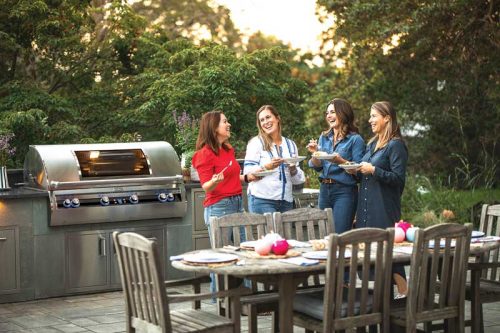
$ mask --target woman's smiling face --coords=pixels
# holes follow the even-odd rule
[[[389,116],[383,116],[377,111],[371,108],[369,122],[371,126],[372,131],[374,134],[378,134],[382,133],[386,126],[389,121]]]
[[[230,129],[231,125],[224,114],[221,114],[219,124],[216,130],[217,137],[220,143],[224,142],[230,138],[231,132],[230,134]]]
[[[270,135],[274,133],[279,130],[279,120],[269,109],[265,109],[259,113],[258,116],[259,124],[261,128],[266,134]]]
[[[329,104],[326,111],[325,116],[327,122],[332,129],[338,129],[340,125],[339,121],[338,121],[334,106],[333,104]]]

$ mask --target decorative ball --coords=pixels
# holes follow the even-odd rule
[[[405,231],[401,228],[396,226],[395,231],[394,241],[397,243],[403,242],[405,239]]]
[[[255,252],[259,254],[260,255],[265,256],[269,254],[271,252],[272,244],[264,239],[262,239],[257,241],[254,248]]]
[[[288,242],[284,239],[279,239],[274,242],[271,249],[274,254],[279,255],[283,255],[287,253],[289,246]]]
[[[272,232],[270,233],[269,233],[264,236],[264,240],[271,244],[278,240],[282,239],[282,237],[277,233]]]
[[[399,222],[395,223],[395,227],[397,227],[402,228],[405,233],[406,233],[407,229],[408,229],[413,226],[408,222],[401,220]]]
[[[420,229],[417,227],[410,227],[406,232],[406,239],[410,242],[414,242],[415,240],[415,234],[417,229]]]

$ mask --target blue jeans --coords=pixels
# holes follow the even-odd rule
[[[235,196],[227,197],[209,206],[204,208],[204,220],[208,230],[210,242],[213,248],[212,232],[210,224],[210,217],[217,217],[224,216],[229,214],[238,213],[244,212],[243,206],[242,195],[237,195]],[[216,291],[215,274],[211,273],[211,282],[210,289],[212,293]],[[240,240],[245,241],[246,239],[243,226],[240,230]],[[216,299],[213,299],[214,304]]]
[[[334,184],[327,184],[321,183],[320,187],[319,200],[318,205],[320,209],[331,208],[332,207],[335,227],[334,232],[339,234],[352,229],[353,222],[357,206],[358,191],[357,186],[349,186],[336,183]]]
[[[276,200],[264,199],[256,197],[252,195],[248,195],[248,204],[249,212],[252,213],[262,214],[267,213],[280,212],[282,213],[293,209],[293,202],[289,202],[285,200]]]

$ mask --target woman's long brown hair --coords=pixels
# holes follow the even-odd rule
[[[370,139],[369,143],[370,143],[378,139],[375,149],[375,151],[380,149],[384,147],[388,144],[391,139],[402,139],[401,131],[397,121],[397,117],[396,112],[394,108],[390,102],[384,101],[374,103],[371,107],[371,109],[377,112],[384,117],[389,115],[389,121],[385,127],[383,133],[376,135]]]
[[[196,145],[196,150],[200,150],[207,144],[213,151],[217,156],[219,152],[219,144],[216,132],[220,122],[223,112],[219,110],[215,110],[205,113],[200,120],[200,126],[197,140]],[[222,146],[226,151],[231,149],[231,145],[227,142],[223,142]]]
[[[326,111],[330,105],[333,105],[336,116],[341,125],[339,129],[339,133],[342,138],[344,138],[350,133],[359,133],[359,129],[355,124],[354,112],[350,104],[345,100],[340,98],[336,98],[327,103]],[[326,136],[333,130],[331,128],[323,132],[323,135]]]

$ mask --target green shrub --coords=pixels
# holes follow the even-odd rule
[[[432,182],[428,177],[418,176],[408,176],[402,199],[402,218],[416,225],[423,227],[442,222],[450,222],[466,223],[473,222],[476,227],[479,223],[479,217],[477,213],[483,203],[492,203],[500,201],[500,189],[489,189],[459,190],[441,185],[439,181]],[[445,214],[454,216],[443,216],[444,209],[453,212]]]

